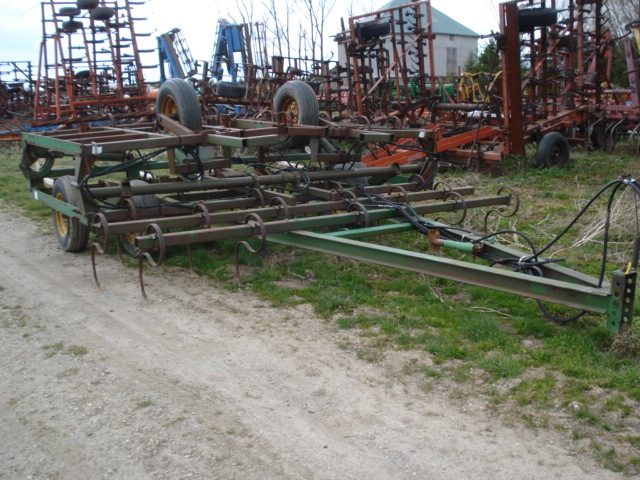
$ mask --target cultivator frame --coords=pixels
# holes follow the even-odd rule
[[[519,203],[513,190],[504,186],[496,195],[476,196],[473,187],[452,188],[434,181],[439,158],[428,154],[425,161],[367,169],[359,167],[360,150],[364,144],[401,142],[403,134],[419,137],[419,131],[360,128],[323,121],[317,127],[231,118],[228,126],[205,126],[195,132],[161,114],[158,125],[142,124],[119,127],[95,127],[85,131],[75,130],[23,135],[24,150],[21,169],[29,181],[32,196],[52,208],[58,238],[65,251],[80,251],[87,246],[90,228],[101,242],[93,242],[90,253],[97,283],[97,256],[122,242],[127,252],[139,258],[140,285],[146,297],[143,276],[144,264],[161,265],[170,248],[201,243],[235,239],[236,268],[240,249],[259,252],[270,242],[337,255],[495,289],[608,315],[608,327],[614,331],[631,322],[635,285],[635,268],[615,273],[611,284],[525,253],[515,251],[492,242],[491,235],[474,233],[455,227],[472,209],[485,208],[485,224],[492,215],[510,216],[516,213]],[[429,252],[404,251],[370,240],[410,231],[428,234]],[[444,248],[459,250],[480,258],[498,258],[520,265],[535,263],[535,270],[513,272],[494,266],[443,257],[434,253]],[[281,150],[277,147],[294,135],[308,140],[307,153]],[[447,226],[440,218],[448,214],[453,217]],[[257,238],[258,247],[246,241]],[[254,152],[242,158],[248,148]]]
[[[514,190],[504,186],[494,195],[476,196],[473,187],[452,188],[434,181],[442,159],[497,165],[507,153],[524,153],[525,144],[538,139],[552,160],[558,155],[557,134],[570,135],[572,141],[588,142],[600,108],[601,46],[598,42],[573,49],[573,36],[561,63],[553,63],[559,43],[574,30],[558,30],[557,11],[533,0],[502,3],[500,7],[502,75],[486,104],[443,102],[437,91],[438,79],[434,76],[430,0],[349,19],[349,31],[337,36],[352,58],[345,69],[330,69],[330,62],[315,62],[304,70],[302,60],[274,57],[268,68],[274,78],[262,78],[248,66],[250,82],[225,98],[246,110],[232,115],[215,107],[225,95],[209,91],[205,74],[199,98],[188,80],[169,78],[158,92],[155,122],[116,125],[115,103],[98,98],[100,113],[81,112],[72,96],[77,83],[70,54],[62,75],[58,70],[64,62],[60,28],[57,23],[59,1],[51,0],[42,4],[53,9],[55,63],[53,83],[39,75],[38,84],[54,84],[56,95],[66,88],[68,105],[56,104],[66,123],[98,118],[110,109],[111,126],[82,125],[78,128],[24,136],[21,166],[33,197],[52,208],[57,239],[66,252],[84,251],[92,231],[97,240],[91,244],[91,262],[98,285],[97,255],[106,253],[113,243],[138,259],[141,290],[145,296],[144,264],[161,265],[172,247],[191,245],[235,239],[236,272],[239,276],[238,255],[242,248],[258,254],[270,242],[337,255],[485,287],[607,315],[607,328],[617,331],[632,320],[639,241],[627,270],[613,272],[611,283],[558,265],[554,260],[500,246],[489,232],[477,233],[457,226],[473,209],[484,209],[485,230],[490,216],[512,216],[520,205]],[[427,236],[428,252],[404,251],[373,240],[411,230]],[[129,1],[124,0],[129,20],[116,24],[90,13],[91,29],[82,29],[83,47],[91,58],[86,32],[110,34],[110,30],[126,26],[135,40]],[[519,72],[522,35],[526,36],[532,75],[523,80]],[[454,260],[436,254],[444,248],[468,253],[470,260]],[[603,1],[570,0],[571,9],[594,4],[598,17]],[[96,66],[91,64],[86,88],[97,88]],[[347,84],[347,107],[334,94]],[[416,100],[407,87],[410,74],[420,95]],[[583,19],[569,19],[587,39]],[[138,67],[134,89],[144,85],[137,56]],[[560,68],[578,73],[556,78]],[[363,168],[372,155],[381,164]],[[338,118],[320,114],[319,100],[326,113],[339,113]],[[147,114],[133,109],[120,118]],[[416,72],[407,60],[416,51]],[[141,91],[126,101],[144,101]],[[530,104],[533,98],[546,99],[543,105]],[[65,31],[72,52],[72,31]],[[316,68],[317,92],[311,85]],[[580,77],[593,73],[591,83]],[[551,83],[536,81],[550,75]],[[256,85],[271,85],[265,92]],[[367,156],[374,146],[380,149]]]

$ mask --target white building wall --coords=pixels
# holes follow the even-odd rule
[[[434,55],[436,75],[442,77],[457,74],[458,66],[462,69],[469,58],[470,54],[477,54],[478,43],[477,38],[441,34],[437,34],[434,43]],[[450,57],[454,53],[454,58]]]

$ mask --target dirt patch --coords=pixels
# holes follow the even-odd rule
[[[333,324],[315,317],[308,305],[275,309],[254,298],[248,289],[233,294],[185,271],[163,276],[162,270],[149,270],[145,276],[149,300],[141,299],[135,269],[122,267],[114,257],[97,259],[102,291],[94,287],[88,254],[68,255],[59,250],[52,236],[42,236],[40,227],[0,206],[0,315],[0,355],[4,361],[0,383],[0,454],[3,460],[2,479],[179,479],[389,479],[394,478],[473,479],[612,479],[620,476],[598,466],[592,459],[566,448],[566,434],[502,424],[483,406],[484,400],[472,405],[455,405],[447,388],[424,388],[424,376],[410,372],[432,363],[427,352],[387,352],[379,359],[360,358],[349,346],[349,334],[335,330]]]

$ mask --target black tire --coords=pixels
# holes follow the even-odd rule
[[[163,83],[159,91],[156,106],[157,113],[164,114],[177,121],[184,126],[191,130],[198,130],[202,129],[202,114],[199,100],[192,86],[188,81],[178,78],[170,78]]]
[[[570,154],[570,146],[566,137],[558,132],[552,132],[545,135],[539,142],[535,157],[535,165],[538,166],[563,168],[568,162]]]
[[[359,170],[368,168],[361,162],[353,162],[345,164],[337,164],[331,169],[335,171],[346,170]],[[340,183],[349,184],[361,186],[369,186],[369,177],[357,177],[353,178],[347,179]]]
[[[155,195],[137,195],[130,198],[137,210],[138,208],[140,214],[144,215],[144,209],[148,207],[154,207],[159,205],[160,203],[158,199]],[[144,234],[144,231],[121,235],[121,238],[125,252],[130,256],[137,259],[140,255],[141,251],[135,244],[135,237],[139,234]],[[147,185],[148,183],[142,180],[136,180],[130,180],[130,185],[136,186],[137,185]]]
[[[594,150],[602,151],[606,151],[607,147],[606,135],[605,134],[605,129],[599,126],[594,126],[589,131],[589,139],[592,146]]]
[[[76,72],[74,76],[76,80],[86,80],[90,78],[90,76],[91,72],[88,70],[82,70],[77,72]]]
[[[99,0],[77,0],[76,4],[79,9],[89,9],[97,7],[99,4]]]
[[[67,16],[71,17],[79,15],[82,11],[78,8],[74,7],[64,7],[59,10],[58,15],[61,16]]]
[[[243,98],[246,93],[246,87],[245,85],[229,82],[219,82],[217,85],[217,95],[230,98]]]
[[[360,35],[363,40],[368,40],[390,34],[391,30],[391,26],[390,22],[386,21],[387,22],[379,22],[363,25],[360,26]]]
[[[53,225],[57,240],[65,252],[78,252],[82,251],[86,248],[89,237],[89,226],[81,223],[78,218],[73,217],[69,217],[54,209],[53,214]],[[56,179],[53,186],[52,195],[55,198],[76,207],[80,206],[80,192],[72,184],[72,176],[63,176]]]
[[[534,28],[539,27],[551,26],[557,23],[557,10],[553,8],[535,8],[531,9],[526,9],[518,10],[518,17],[519,31],[532,31]]]
[[[75,33],[78,29],[82,29],[83,27],[83,23],[79,21],[71,20],[62,23],[62,28],[64,32],[69,33]]]
[[[115,9],[108,7],[96,7],[90,11],[90,18],[95,21],[104,21],[108,20],[115,15]]]
[[[295,80],[286,83],[279,88],[276,93],[273,102],[273,109],[278,116],[278,120],[283,123],[290,123],[301,125],[317,126],[319,118],[319,107],[316,95],[312,88],[303,81]],[[300,148],[304,146],[308,143],[308,138],[282,135],[280,148],[287,149]]]

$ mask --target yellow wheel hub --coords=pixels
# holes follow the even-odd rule
[[[134,232],[129,232],[131,233],[126,233],[124,236],[125,241],[130,244],[133,245],[135,244],[135,239],[138,234]]]
[[[281,110],[287,114],[287,121],[291,121],[294,125],[298,123],[299,115],[299,110],[297,102],[294,98],[288,98],[283,102]]]
[[[178,111],[178,106],[173,97],[168,96],[163,99],[161,106],[161,113],[165,115],[170,116],[177,115]]]
[[[69,218],[61,213],[61,212],[55,209],[55,224],[59,235],[63,238],[67,236],[69,228]],[[61,201],[65,201],[64,197],[62,193],[58,193],[55,198]]]

